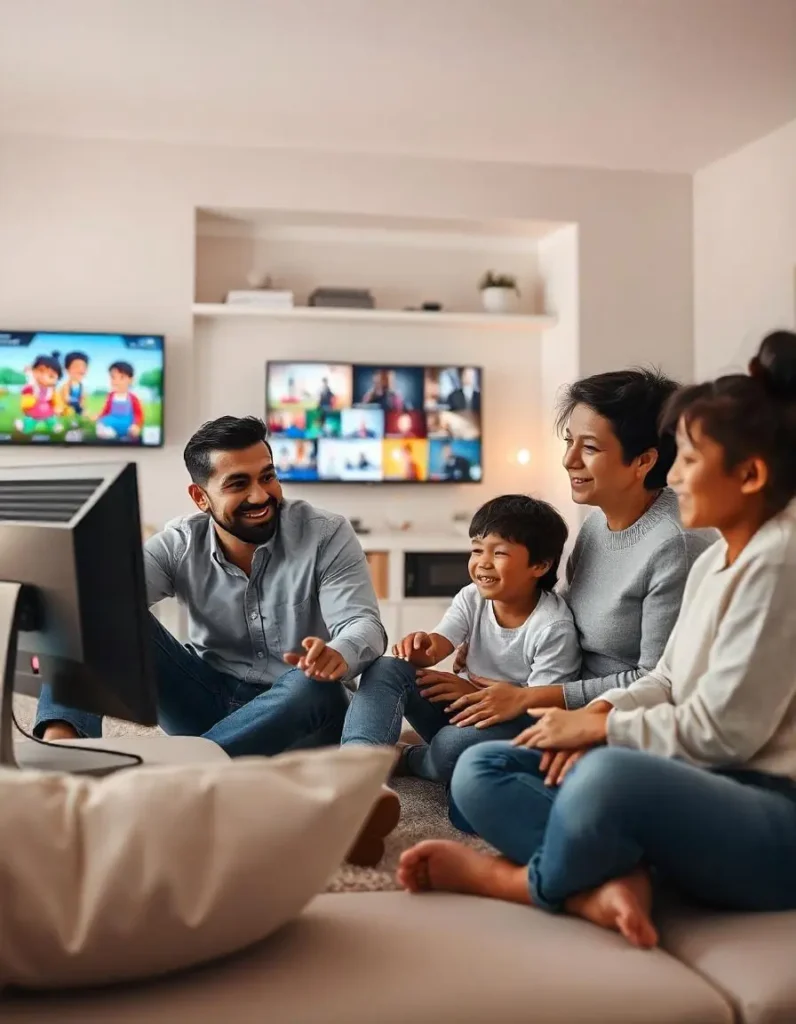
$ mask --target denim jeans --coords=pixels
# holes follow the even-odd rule
[[[156,681],[159,724],[168,734],[202,736],[215,742],[231,756],[274,755],[290,749],[335,745],[339,742],[349,696],[343,684],[312,680],[296,669],[288,670],[268,688],[247,684],[214,668],[176,640],[154,616],[150,616]],[[48,723],[58,720],[70,723],[83,738],[94,738],[102,736],[101,717],[55,703],[49,686],[44,685],[41,692],[34,734],[41,737]]]
[[[433,781],[449,783],[456,763],[463,751],[475,744],[490,740],[511,739],[531,724],[527,715],[486,729],[452,726],[442,704],[432,703],[422,696],[416,685],[416,669],[401,659],[383,658],[365,671],[350,704],[343,729],[342,742],[379,745],[394,745],[400,738],[402,720],[404,716],[426,743],[422,746],[412,747],[407,751],[405,765],[410,774]]]
[[[539,768],[540,752],[492,742],[466,752],[459,761],[451,784],[451,799],[472,830],[517,864],[527,864],[532,903],[547,910],[560,910],[567,898],[630,872],[643,863],[687,897],[718,909],[738,911],[778,911],[796,908],[796,783],[753,772],[712,772],[678,761],[626,748],[599,748],[587,754],[570,772],[560,787],[545,787]]]

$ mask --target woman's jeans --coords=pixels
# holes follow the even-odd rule
[[[450,789],[455,814],[511,861],[527,865],[532,904],[550,910],[560,910],[566,899],[645,865],[687,897],[718,909],[741,911],[776,911],[796,909],[796,785],[788,780],[753,772],[711,772],[680,761],[625,748],[598,748],[585,755],[572,769],[560,787],[547,787],[539,770],[540,752],[497,741],[466,750],[456,766]]]

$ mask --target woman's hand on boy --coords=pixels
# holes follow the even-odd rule
[[[466,671],[467,667],[467,659],[469,652],[469,644],[465,641],[455,649],[454,661],[452,671],[456,674],[460,674]]]
[[[420,669],[417,674],[416,680],[417,686],[423,697],[433,703],[450,703],[467,694],[473,693],[476,688],[475,684],[466,679],[452,673],[430,669]]]
[[[517,718],[526,710],[524,688],[504,681],[485,680],[471,676],[471,681],[479,688],[474,692],[466,694],[456,700],[446,711],[455,713],[450,722],[460,727],[472,726],[482,729]]]
[[[581,748],[587,748],[605,743],[607,736],[607,722],[609,711],[596,711],[590,708],[583,708],[569,711],[558,708],[535,708],[528,712],[537,719],[532,726],[522,732],[512,741],[513,745],[544,750],[575,750]]]

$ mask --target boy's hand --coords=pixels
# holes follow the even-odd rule
[[[433,703],[444,703],[449,704],[466,694],[474,692],[477,688],[468,680],[452,673],[423,669],[417,673],[417,685],[423,697]]]
[[[526,688],[503,681],[492,681],[488,685],[479,687],[474,693],[466,694],[453,703],[447,710],[455,713],[450,723],[462,727],[472,726],[482,729],[520,717],[527,709],[527,697]]]
[[[407,635],[392,648],[393,657],[399,658],[421,668],[429,668],[436,662],[433,656],[433,639],[429,633],[418,631]]]
[[[348,665],[344,658],[334,649],[328,646],[323,639],[315,637],[307,637],[300,643],[305,652],[301,655],[287,651],[283,656],[283,660],[288,664],[298,668],[310,678],[321,681],[338,681],[348,672]]]

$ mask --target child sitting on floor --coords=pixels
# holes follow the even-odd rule
[[[549,504],[523,495],[505,495],[487,502],[475,515],[470,526],[471,548],[469,571],[473,582],[458,593],[440,624],[431,633],[413,632],[393,647],[394,671],[371,680],[366,670],[350,706],[342,741],[391,745],[398,741],[403,715],[426,742],[402,749],[398,772],[447,783],[461,751],[482,740],[512,738],[528,726],[528,710],[560,703],[563,683],[578,678],[581,656],[574,619],[562,598],[553,592],[568,529],[561,515]],[[466,670],[459,674],[433,669],[465,641],[469,643]]]

